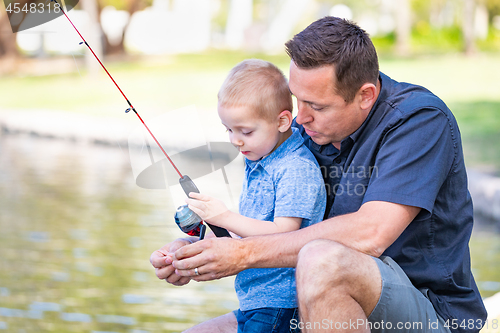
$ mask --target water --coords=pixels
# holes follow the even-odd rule
[[[475,224],[470,243],[472,261],[471,263],[474,276],[483,297],[488,297],[500,292],[500,223],[497,221],[492,221],[480,216],[475,216]]]
[[[118,147],[92,146],[55,140],[6,135],[0,137],[0,332],[120,332],[135,333],[158,332],[179,332],[195,324],[238,308],[233,289],[233,277],[206,283],[191,282],[188,286],[174,287],[157,279],[148,260],[152,252],[166,243],[182,235],[173,221],[175,206],[166,190],[144,190],[135,185],[127,151]],[[500,236],[495,225],[486,221],[478,221],[471,242],[472,263],[475,276],[483,296],[488,296],[500,291]]]
[[[157,279],[148,258],[152,252],[173,239],[183,236],[173,221],[175,208],[166,190],[144,190],[135,185],[127,152],[115,147],[91,146],[54,140],[15,136],[0,136],[0,331],[17,332],[179,332],[197,323],[236,309],[238,304],[234,294],[232,278],[206,283],[193,282],[183,287],[175,287]]]

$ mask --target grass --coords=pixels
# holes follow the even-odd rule
[[[453,53],[409,58],[397,58],[383,57],[380,62],[381,70],[396,80],[410,82],[425,86],[445,101],[453,111],[461,129],[468,165],[500,169],[500,149],[495,148],[500,139],[500,100],[498,80],[500,76],[500,54],[482,54],[469,58]],[[147,116],[195,104],[198,108],[213,110],[216,104],[217,91],[230,68],[243,59],[252,57],[265,59],[274,62],[287,74],[289,61],[286,55],[245,54],[241,52],[211,51],[203,53],[138,59],[134,61],[115,61],[104,59],[105,64],[126,95],[137,109]],[[4,76],[0,81],[0,111],[27,109],[48,109],[120,117],[128,106],[118,91],[102,70],[94,77],[87,75],[81,65],[75,66],[73,72],[65,74],[38,76]]]
[[[500,139],[500,101],[491,101],[484,100],[480,101],[462,102],[451,103],[451,107],[455,114],[460,125],[467,164],[474,167],[483,169],[485,171],[494,173],[498,175],[500,168],[500,151],[499,147]]]
[[[104,60],[105,65],[120,87],[133,104],[139,109],[143,106],[161,109],[173,109],[194,104],[203,108],[214,108],[217,92],[229,69],[242,60],[248,58],[247,54],[232,52],[213,52],[205,54],[192,54],[177,56],[167,56],[141,59],[133,62],[125,61],[112,62]],[[58,75],[36,76],[8,76],[0,79],[0,109],[51,109],[100,114],[114,114],[117,107],[120,112],[128,106],[102,69],[92,78],[82,69],[82,65],[75,65],[72,73]],[[257,55],[252,56],[266,59],[278,64],[284,69],[289,65],[286,57]]]

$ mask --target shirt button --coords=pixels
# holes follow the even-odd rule
[[[335,159],[334,162],[334,163],[339,164],[342,162],[342,159],[339,157]]]

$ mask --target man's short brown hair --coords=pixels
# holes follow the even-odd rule
[[[286,43],[286,52],[299,68],[310,69],[328,65],[334,65],[336,80],[336,92],[348,103],[352,102],[356,94],[363,84],[368,83],[376,84],[379,76],[379,68],[377,54],[374,46],[367,33],[355,24],[347,20],[335,17],[328,16],[314,22]]]
[[[243,61],[235,66],[229,73],[221,87],[218,94],[218,102],[220,106],[227,107],[234,107],[243,106],[251,108],[256,116],[271,120],[278,116],[282,111],[287,110],[292,111],[293,105],[291,95],[288,87],[288,83],[283,73],[276,66],[269,62],[257,59],[249,59]]]

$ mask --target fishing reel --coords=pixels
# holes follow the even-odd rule
[[[212,225],[204,221],[186,205],[182,205],[177,208],[174,218],[175,222],[183,232],[191,236],[199,236],[200,240],[204,238],[207,224],[217,237],[231,237],[229,233],[226,229]],[[190,192],[200,193],[196,186],[189,176],[185,175],[178,180],[185,193],[189,197]]]
[[[188,235],[193,236],[199,236],[200,240],[204,238],[204,234],[206,230],[206,227],[202,219],[198,215],[188,208],[188,205],[182,205],[177,208],[174,218],[175,222],[181,230]]]

